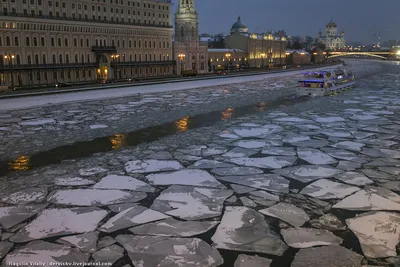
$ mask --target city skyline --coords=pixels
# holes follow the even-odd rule
[[[308,35],[316,37],[320,29],[325,30],[325,25],[329,22],[331,17],[338,25],[340,32],[343,28],[346,35],[346,39],[350,42],[359,41],[365,43],[370,43],[374,41],[374,35],[381,35],[381,40],[399,39],[396,13],[400,6],[400,2],[392,1],[388,0],[390,8],[375,8],[373,13],[369,12],[376,2],[371,0],[357,0],[351,1],[337,0],[334,5],[327,7],[325,3],[317,3],[313,0],[303,0],[300,7],[299,1],[289,0],[284,0],[272,3],[264,0],[252,0],[248,1],[236,0],[221,0],[217,1],[209,0],[203,0],[201,1],[196,1],[196,7],[199,14],[199,24],[200,33],[207,33],[211,34],[224,33],[228,33],[232,24],[236,21],[238,16],[241,16],[242,20],[247,26],[250,32],[263,32],[269,30],[278,30],[283,29],[290,35],[299,35],[304,36]],[[177,0],[171,0],[174,4],[174,12],[177,6]],[[309,11],[307,12],[299,12],[300,9]],[[326,12],[320,12],[321,9]]]

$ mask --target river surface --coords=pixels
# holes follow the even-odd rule
[[[312,267],[322,266],[397,266],[400,262],[397,257],[400,223],[400,115],[400,67],[397,63],[370,60],[349,60],[345,61],[357,77],[357,88],[330,97],[314,98],[297,98],[293,96],[299,75],[270,78],[260,81],[138,96],[127,99],[96,100],[41,107],[0,114],[1,153],[0,178],[0,220],[2,239],[0,255],[6,255],[4,263],[42,259],[55,261],[62,252],[62,261],[111,262],[118,266],[234,266]]]

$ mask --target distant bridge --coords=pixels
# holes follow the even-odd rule
[[[351,56],[355,55],[372,57],[379,58],[385,60],[387,60],[392,53],[388,52],[332,52],[329,54],[331,54],[328,58],[342,57],[345,56]]]

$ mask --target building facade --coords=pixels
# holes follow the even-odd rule
[[[226,48],[243,50],[248,52],[247,53],[248,66],[252,68],[257,67],[264,67],[282,65],[286,65],[286,55],[285,57],[287,42],[285,37],[278,37],[274,36],[270,33],[264,34],[249,33],[248,28],[242,22],[240,16],[237,21],[232,26],[230,35],[225,38],[224,42]]]
[[[195,0],[179,0],[178,8],[175,14],[175,30],[173,48],[174,58],[177,62],[177,74],[181,75],[182,71],[194,71],[198,73],[206,73],[209,71],[208,64],[208,43],[204,42],[200,42],[198,26],[198,14],[195,8]]]
[[[339,36],[338,33],[338,28],[336,23],[331,19],[331,20],[326,26],[325,35],[323,35],[321,31],[319,32],[318,36],[318,40],[324,44],[325,44],[327,49],[332,50],[337,50],[344,49],[345,47],[345,37],[344,32],[343,30]]]
[[[167,0],[56,0],[3,0],[0,4],[0,85],[15,86],[83,82],[153,76],[172,75],[176,66],[172,53],[171,1]]]
[[[214,48],[210,48],[208,51],[209,63],[209,67],[212,72],[220,70],[235,70],[244,68],[248,67],[247,51],[242,50],[238,49]]]

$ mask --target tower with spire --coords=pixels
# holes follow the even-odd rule
[[[198,14],[195,8],[194,0],[179,0],[178,9],[175,15],[175,40],[179,42],[188,41],[194,41],[198,40]]]
[[[174,44],[173,43],[174,51],[174,57],[177,62],[177,74],[181,75],[183,71],[187,71],[199,73],[204,73],[208,72],[208,43],[200,43],[199,32],[198,14],[195,8],[195,0],[178,0],[178,6],[175,15]]]

